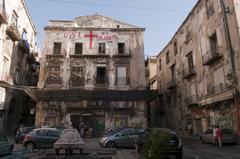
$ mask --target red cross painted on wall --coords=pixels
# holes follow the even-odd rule
[[[94,35],[92,31],[91,30],[89,35],[84,35],[84,37],[89,37],[90,39],[90,43],[89,48],[92,49],[92,41],[94,37],[98,37],[98,35]]]

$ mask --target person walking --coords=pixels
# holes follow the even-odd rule
[[[223,134],[220,128],[218,127],[220,126],[216,126],[216,136],[218,143],[218,147],[222,147],[222,144]]]

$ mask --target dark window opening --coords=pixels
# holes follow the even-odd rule
[[[217,51],[218,45],[217,36],[215,32],[210,38],[210,47],[212,55],[215,55],[219,52]]]
[[[174,64],[172,67],[171,65],[171,69],[172,81],[175,81],[176,79],[175,66]]]
[[[214,10],[214,6],[212,1],[211,0],[207,0],[206,3],[207,17],[209,18],[213,15],[215,11]]]
[[[162,70],[162,61],[163,60],[159,59],[159,70]]]
[[[193,56],[192,52],[187,55],[188,61],[188,63],[189,71],[195,70],[194,69]]]
[[[96,83],[99,84],[106,84],[106,67],[97,67],[97,72]]]
[[[177,42],[174,42],[174,54],[177,55],[178,51]]]
[[[99,43],[99,54],[105,54],[106,52],[106,47],[105,43]]]
[[[83,48],[82,43],[75,43],[75,54],[82,54],[82,50]]]
[[[118,43],[118,53],[120,54],[124,54],[125,52],[125,43]]]
[[[167,52],[166,55],[166,63],[167,65],[170,61],[169,56],[169,52]]]
[[[61,43],[57,42],[54,42],[54,47],[53,54],[61,54]]]

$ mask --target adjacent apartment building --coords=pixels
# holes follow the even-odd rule
[[[36,85],[38,80],[37,69],[37,64],[35,59],[36,55],[36,44],[35,40],[36,36],[36,29],[32,21],[27,8],[25,4],[24,0],[0,0],[0,131],[6,131],[9,133],[13,133],[16,128],[21,124],[26,125],[33,125],[34,117],[34,112],[35,106],[34,102],[23,90],[28,87]]]
[[[199,0],[166,47],[161,51],[157,57],[157,73],[158,89],[164,92],[161,103],[164,107],[165,120],[168,127],[175,129],[178,133],[184,135],[188,134],[188,129],[192,127],[194,134],[200,134],[210,126],[217,125],[230,128],[234,130],[239,130],[240,126],[240,121],[239,117],[240,107],[239,85],[240,75],[240,0]]]
[[[79,130],[83,136],[96,135],[113,126],[131,126],[146,127],[147,123],[146,114],[146,100],[151,98],[151,94],[147,93],[146,88],[144,57],[144,49],[143,34],[145,29],[141,28],[100,15],[96,14],[94,15],[77,17],[73,20],[50,20],[48,24],[45,28],[45,38],[38,86],[40,90],[36,93],[38,99],[36,117],[36,126],[60,126],[68,121],[72,123],[73,127]]]

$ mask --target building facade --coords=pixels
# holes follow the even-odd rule
[[[188,128],[192,127],[195,135],[200,134],[210,126],[217,125],[230,128],[234,130],[239,131],[240,122],[239,117],[239,99],[240,61],[239,57],[240,53],[239,48],[240,44],[239,33],[239,14],[240,10],[239,5],[240,2],[236,0],[199,0],[166,47],[161,51],[157,57],[157,70],[158,89],[164,92],[162,99],[162,103],[164,106],[164,111],[166,115],[167,126],[174,129],[180,134],[187,135],[189,131]]]
[[[24,0],[9,1],[5,0],[0,0],[0,68],[0,131],[6,131],[12,134],[18,125],[22,124],[27,125],[33,125],[32,121],[34,120],[34,114],[29,111],[34,108],[34,103],[31,99],[23,90],[24,90],[23,86],[36,86],[38,80],[38,76],[36,70],[37,67],[35,59],[36,53],[36,44],[35,40],[36,36],[36,30],[34,26],[26,6]]]
[[[143,36],[144,28],[136,27],[104,16],[96,15],[78,17],[71,21],[51,20],[45,28],[45,38],[38,86],[40,90],[37,94],[38,98],[36,121],[36,126],[59,126],[65,122],[71,120],[73,127],[76,128],[84,134],[88,133],[97,135],[106,129],[115,126],[137,126],[146,127],[145,100],[139,93],[146,89],[146,84],[144,68],[144,49]]]

